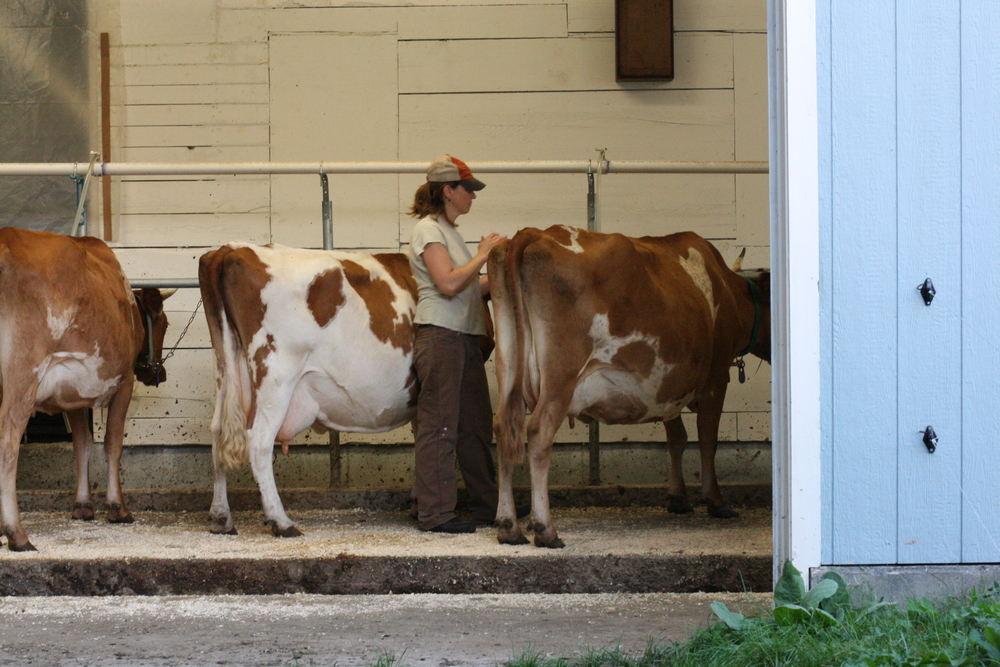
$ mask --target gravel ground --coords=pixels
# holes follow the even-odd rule
[[[448,535],[420,532],[406,513],[363,510],[304,510],[291,513],[305,536],[292,539],[274,539],[260,512],[246,511],[233,513],[239,536],[211,535],[208,530],[207,512],[136,512],[134,524],[110,525],[100,516],[93,522],[72,521],[67,512],[24,512],[21,521],[38,552],[13,553],[2,549],[0,559],[78,559],[143,557],[150,558],[303,558],[345,555],[370,556],[494,556],[512,558],[545,555],[558,558],[586,555],[687,555],[720,554],[756,556],[771,554],[771,509],[762,508],[744,509],[738,520],[719,520],[708,517],[701,508],[695,514],[675,515],[662,508],[563,508],[552,511],[565,549],[542,550],[530,545],[516,546],[498,544],[495,527],[480,527],[475,534]]]
[[[396,656],[399,666],[495,666],[528,650],[550,658],[577,655],[589,649],[619,646],[629,652],[641,652],[649,642],[682,641],[711,621],[709,604],[717,599],[747,611],[770,603],[770,594],[665,594],[537,595],[417,595],[319,596],[315,595],[81,598],[77,597],[0,598],[0,665],[80,667],[206,665],[291,666],[336,665],[343,667],[374,664],[381,656]]]

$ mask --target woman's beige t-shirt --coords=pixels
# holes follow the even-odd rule
[[[432,215],[418,221],[413,228],[408,257],[418,288],[418,297],[415,319],[416,324],[430,324],[469,334],[486,335],[486,329],[478,278],[458,294],[452,297],[445,296],[437,287],[425,264],[422,254],[429,243],[440,243],[446,247],[454,267],[462,267],[473,259],[461,235],[454,226],[446,222],[440,222]]]

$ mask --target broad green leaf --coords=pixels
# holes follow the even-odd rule
[[[829,613],[819,608],[812,610],[812,618],[814,622],[818,622],[819,625],[830,626],[838,625],[840,621],[835,617]]]
[[[782,574],[775,586],[774,593],[774,603],[777,606],[792,605],[797,605],[801,603],[805,594],[805,586],[800,572],[795,567],[790,560],[785,560]]]
[[[720,601],[713,601],[710,606],[713,612],[729,627],[734,630],[739,631],[742,627],[745,617],[741,614],[729,611],[726,605]]]
[[[802,599],[802,606],[812,609],[818,607],[820,602],[836,594],[838,587],[836,582],[828,579],[824,579],[815,586],[805,593]]]
[[[798,605],[789,604],[776,607],[773,612],[775,620],[782,625],[802,624],[809,621],[811,617],[810,612],[806,609]]]
[[[837,592],[832,596],[824,600],[820,603],[820,607],[826,611],[834,614],[841,613],[851,607],[851,601],[845,580],[836,572],[830,571],[824,574],[822,580],[827,580],[834,581],[837,585]]]

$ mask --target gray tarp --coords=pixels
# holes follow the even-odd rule
[[[87,0],[1,0],[0,5],[0,162],[82,162],[85,167],[89,162],[89,128],[92,110],[88,99],[87,24]],[[76,185],[70,177],[4,176],[0,178],[0,225],[70,233],[76,206]]]

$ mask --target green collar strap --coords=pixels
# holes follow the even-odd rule
[[[755,309],[754,321],[751,333],[750,341],[746,348],[737,354],[739,358],[749,353],[756,343],[759,332],[761,320],[761,303],[759,287],[754,279],[744,276],[748,283]]]

